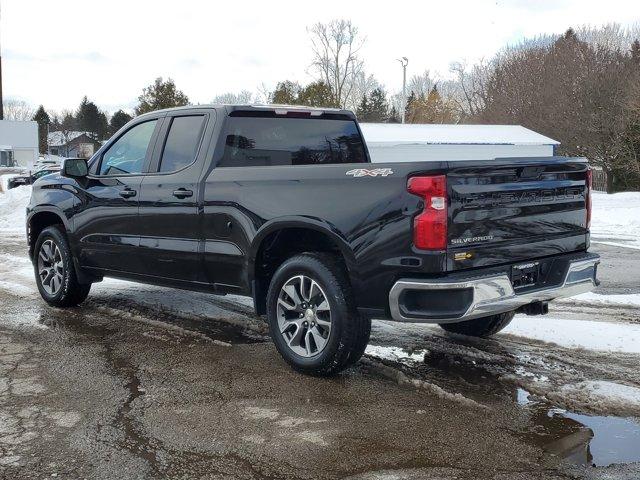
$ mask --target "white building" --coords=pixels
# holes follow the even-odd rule
[[[38,155],[38,124],[34,121],[22,121],[0,120],[0,166],[22,166],[26,167],[31,166],[36,162]]]
[[[560,143],[519,125],[459,125],[437,124],[390,124],[362,123],[360,125],[373,162],[379,163],[390,162],[441,160],[447,161],[462,160],[477,160],[510,157],[538,157],[553,156],[555,148]]]

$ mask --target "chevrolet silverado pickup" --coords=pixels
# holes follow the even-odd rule
[[[558,157],[372,164],[354,113],[345,110],[276,106],[196,106],[152,112],[133,119],[100,148],[90,160],[67,159],[60,173],[36,180],[27,212],[28,243],[38,288],[44,301],[56,307],[77,306],[88,296],[92,283],[111,277],[216,294],[252,296],[257,315],[265,316],[277,350],[294,369],[311,375],[331,375],[357,362],[369,340],[371,319],[435,323],[454,335],[489,336],[503,329],[516,313],[545,314],[550,300],[593,290],[599,257],[588,252],[592,177],[585,159]]]

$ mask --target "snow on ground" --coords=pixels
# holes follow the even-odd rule
[[[569,299],[561,299],[558,301],[570,301],[571,303],[582,302],[593,305],[621,306],[634,307],[640,307],[640,294],[628,294],[606,295],[590,292],[571,297]]]
[[[640,192],[626,192],[610,194],[595,192],[593,196],[593,205],[591,231],[592,242],[637,249],[640,249]]]
[[[634,324],[602,322],[583,320],[571,320],[558,318],[518,315],[502,333],[538,340],[568,348],[580,348],[592,350],[605,351],[624,353],[640,354],[640,325]]]
[[[562,393],[566,395],[570,395],[574,398],[582,398],[591,404],[604,403],[609,408],[613,404],[623,408],[640,408],[640,389],[635,387],[629,386],[607,381],[585,381],[574,384],[570,384],[564,385],[561,389]]]
[[[8,185],[8,181],[12,178],[19,175],[20,174],[14,173],[10,173],[12,174],[6,174],[0,175],[0,193],[9,191]]]
[[[28,205],[31,193],[31,186],[20,186],[0,194],[0,232],[13,234],[25,232],[25,228],[26,206]]]
[[[426,350],[421,350],[410,352],[402,348],[393,346],[389,346],[373,345],[369,344],[364,352],[371,356],[383,359],[386,359],[394,361],[405,361],[407,360],[415,362],[424,362],[424,357],[427,352]]]

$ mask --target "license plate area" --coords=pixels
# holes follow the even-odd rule
[[[539,262],[530,262],[525,264],[513,265],[511,268],[511,280],[514,290],[517,290],[532,286],[537,284],[540,277],[540,266]]]

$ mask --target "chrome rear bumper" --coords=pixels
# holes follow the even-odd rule
[[[454,323],[510,311],[535,302],[546,302],[557,298],[568,297],[591,291],[597,285],[596,272],[600,260],[598,255],[589,254],[584,257],[569,262],[563,280],[556,285],[520,293],[516,293],[507,273],[461,280],[450,280],[444,279],[422,280],[402,279],[396,282],[389,293],[390,316],[396,321],[422,323]],[[457,304],[450,314],[437,318],[431,315],[414,315],[403,304],[403,293],[408,291],[427,291],[433,293],[442,292],[442,296],[458,292],[462,294],[459,298],[469,298],[468,306]]]

